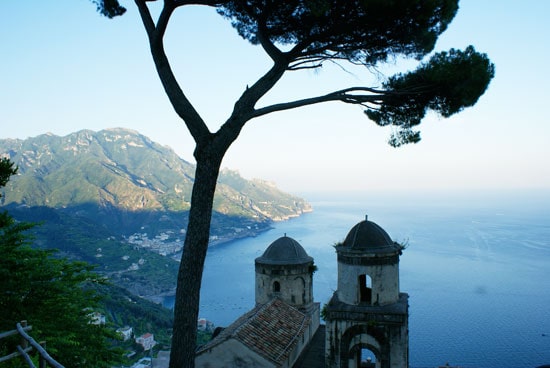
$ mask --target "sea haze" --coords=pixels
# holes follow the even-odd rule
[[[406,243],[407,247],[400,259],[400,288],[409,294],[410,314],[410,367],[433,367],[447,363],[464,367],[498,368],[503,367],[535,367],[550,362],[550,192],[499,192],[487,191],[454,193],[309,193],[301,194],[313,204],[314,212],[289,221],[277,223],[273,229],[256,237],[210,247],[206,262],[201,299],[201,315],[219,326],[226,326],[254,306],[254,259],[262,254],[269,244],[285,234],[297,240],[315,260],[318,270],[314,276],[314,299],[322,304],[327,302],[336,288],[337,264],[333,244],[344,239],[350,229],[368,214],[370,220],[382,226],[395,241]]]

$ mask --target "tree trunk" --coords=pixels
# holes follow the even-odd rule
[[[178,275],[174,309],[174,319],[172,344],[169,368],[190,368],[194,367],[197,333],[197,324],[202,276],[208,245],[215,188],[223,155],[204,155],[196,154],[197,163],[192,195],[188,226]]]

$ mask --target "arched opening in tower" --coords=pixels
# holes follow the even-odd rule
[[[358,368],[375,368],[376,366],[376,357],[374,353],[370,350],[366,348],[362,348],[360,351],[360,359],[358,359]]]
[[[350,361],[349,362],[348,367],[359,368],[376,368],[380,367],[379,362],[377,365],[377,356],[376,351],[370,350],[366,344],[357,344],[350,349],[349,356]]]
[[[359,301],[362,303],[366,303],[371,304],[372,302],[372,281],[369,275],[364,274],[359,276]]]

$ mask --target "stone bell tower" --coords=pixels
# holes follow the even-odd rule
[[[391,239],[384,229],[366,218],[351,229],[343,243],[335,245],[338,262],[338,288],[324,310],[324,316],[326,323],[326,366],[333,368],[359,368],[361,363],[361,349],[368,349],[376,356],[376,368],[399,368],[408,367],[408,294],[399,292],[399,260],[403,247]]]
[[[315,309],[319,309],[318,303],[314,303],[313,292],[313,274],[315,270],[314,261],[297,241],[285,235],[274,241],[265,251],[262,256],[256,258],[255,263],[255,298],[256,304],[265,304],[274,298],[278,298],[290,305],[304,312],[311,314]]]

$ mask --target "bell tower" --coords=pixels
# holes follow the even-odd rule
[[[336,368],[361,367],[361,349],[368,349],[376,356],[376,368],[397,368],[408,367],[408,294],[399,292],[399,258],[404,247],[390,239],[386,231],[366,217],[364,221],[360,222],[351,229],[343,243],[337,244],[336,249],[338,264],[338,287],[324,310],[324,316],[326,323],[326,346],[325,355],[327,367]]]
[[[278,298],[298,309],[310,314],[319,309],[318,303],[314,303],[313,292],[313,274],[315,270],[314,261],[297,241],[285,235],[274,241],[265,251],[262,256],[255,259],[255,271],[256,277],[255,286],[255,298],[256,304],[265,304],[274,298]]]
[[[313,258],[308,255],[303,247],[295,240],[285,235],[271,243],[262,255],[255,259],[255,301],[257,306],[265,304],[276,298],[308,315],[311,321],[308,326],[307,341],[301,343],[308,344],[320,325],[320,304],[314,301],[313,294],[313,274],[316,269]]]

